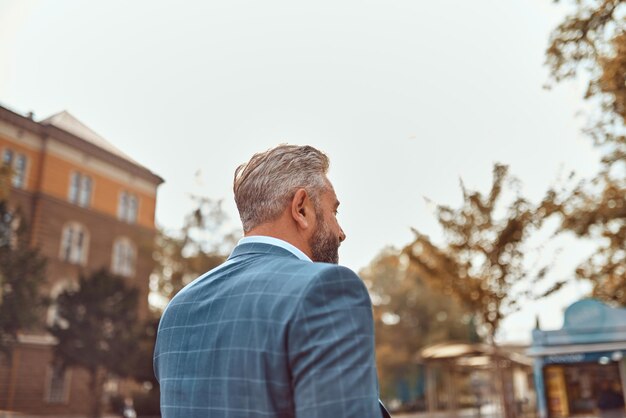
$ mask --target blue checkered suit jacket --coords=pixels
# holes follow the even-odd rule
[[[344,267],[330,264],[302,261],[285,249],[268,244],[248,243],[238,245],[224,264],[200,277],[186,287],[173,298],[161,318],[154,358],[155,372],[161,386],[161,409],[163,418],[226,417],[287,417],[308,418],[353,417],[363,418],[387,416],[378,400],[377,377],[375,366],[373,324],[370,299],[364,284],[355,273]]]

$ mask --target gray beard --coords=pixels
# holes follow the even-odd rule
[[[339,257],[338,250],[340,243],[339,238],[334,236],[328,229],[321,216],[321,214],[316,214],[318,226],[311,238],[309,244],[311,248],[313,261],[318,262],[322,262],[334,264],[338,264]]]

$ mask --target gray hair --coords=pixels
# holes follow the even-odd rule
[[[248,162],[241,165],[235,171],[233,188],[236,203],[245,233],[263,223],[277,219],[283,211],[298,189],[303,188],[311,195],[315,206],[318,206],[318,193],[329,186],[326,176],[329,166],[329,159],[324,153],[310,146],[287,145],[283,144],[264,152],[255,154]]]

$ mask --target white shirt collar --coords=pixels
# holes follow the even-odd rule
[[[303,261],[307,261],[312,262],[312,260],[304,253],[296,247],[289,243],[283,240],[274,237],[257,235],[253,236],[244,237],[239,240],[238,245],[249,243],[260,243],[272,245],[280,247],[290,252]]]

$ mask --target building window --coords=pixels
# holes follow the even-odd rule
[[[13,156],[14,154],[12,150],[10,149],[5,149],[3,155],[3,165],[11,165],[13,161]]]
[[[120,195],[118,207],[118,218],[129,223],[135,223],[137,219],[138,209],[138,199],[136,195],[125,191],[123,191]]]
[[[127,238],[119,238],[115,240],[113,247],[112,262],[112,272],[127,277],[133,277],[135,272],[136,250],[132,242]]]
[[[66,319],[62,318],[59,314],[59,310],[57,302],[59,295],[67,290],[77,290],[77,284],[70,280],[63,280],[54,284],[48,296],[49,301],[46,318],[46,324],[49,326],[57,325],[64,329],[66,329],[69,325]]]
[[[1,213],[2,219],[0,221],[0,246],[8,246],[11,248],[15,248],[17,244],[18,234],[20,226],[21,220],[19,215],[16,211],[10,210],[8,207],[2,215]]]
[[[74,172],[71,177],[70,182],[69,197],[69,201],[73,203],[77,204],[82,207],[88,207],[91,201],[92,187],[92,178],[82,173]]]
[[[25,185],[27,162],[27,158],[24,154],[16,153],[10,149],[5,149],[3,153],[2,159],[3,165],[8,166],[12,169],[12,185],[17,188],[23,188]]]
[[[54,365],[48,366],[47,377],[48,375],[45,402],[59,404],[68,402],[71,377],[71,371],[65,369],[59,366]]]
[[[85,228],[81,225],[77,223],[70,223],[63,228],[61,248],[61,259],[73,264],[85,264],[87,259],[87,252],[89,237]]]

